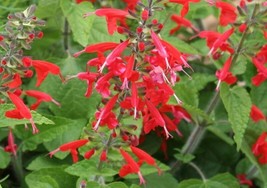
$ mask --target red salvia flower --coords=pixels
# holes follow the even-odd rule
[[[13,104],[15,105],[16,109],[8,111],[5,114],[6,117],[13,118],[23,119],[24,118],[29,120],[31,124],[33,132],[33,134],[38,133],[38,130],[33,120],[32,115],[29,109],[24,103],[21,98],[20,98],[16,95],[12,93],[8,92],[8,95]]]
[[[16,72],[13,76],[12,81],[11,81],[6,84],[2,84],[5,86],[9,87],[11,89],[15,89],[21,86],[22,82],[20,75],[17,73]]]
[[[58,75],[63,79],[61,74],[60,72],[60,68],[56,65],[52,63],[46,61],[36,60],[32,60],[32,66],[35,68],[37,76],[37,81],[36,86],[38,87],[42,83],[49,73],[56,75]]]
[[[102,17],[101,16],[106,18],[107,25],[108,31],[110,35],[113,35],[114,33],[117,29],[117,21],[120,22],[121,25],[127,26],[125,22],[126,17],[130,16],[129,15],[129,13],[127,11],[113,8],[100,8],[102,9],[97,9],[94,13],[96,15],[100,17]],[[93,14],[92,12],[85,14],[85,16],[89,16]]]
[[[110,85],[109,80],[114,76],[113,72],[109,72],[103,76],[97,80],[99,81],[96,82],[96,86],[95,87],[97,92],[101,94],[103,98],[106,98],[110,96],[110,92],[109,87]]]
[[[229,57],[225,63],[224,64],[221,70],[216,71],[216,76],[218,79],[219,80],[217,85],[216,90],[219,90],[220,85],[222,81],[227,83],[230,84],[234,84],[237,80],[238,79],[234,76],[233,76],[231,72],[229,72],[231,66],[232,58],[233,57]]]
[[[155,124],[151,127],[159,126],[163,127],[165,132],[167,140],[170,137],[168,136],[172,136],[168,131],[166,127],[165,121],[164,120],[156,107],[148,100],[146,100],[146,104],[148,109],[150,113],[151,118],[153,118],[148,122]],[[151,126],[151,124],[147,124],[144,126]]]
[[[120,152],[126,162],[126,164],[122,166],[119,172],[119,176],[122,177],[123,177],[131,173],[139,174],[138,175],[140,180],[140,184],[145,184],[145,181],[140,171],[140,170],[139,166],[129,154],[122,149],[120,149]]]
[[[256,68],[257,68],[258,74],[252,78],[252,81],[253,85],[258,86],[267,79],[267,69],[264,65],[265,62],[262,60],[263,56],[259,56],[252,58],[252,61]]]
[[[229,48],[223,49],[221,48],[226,44],[227,44],[226,42],[231,35],[233,34],[234,30],[234,28],[232,28],[226,31],[222,34],[216,32],[210,31],[204,31],[200,32],[198,36],[201,38],[206,38],[207,40],[207,44],[210,49],[210,52],[207,54],[210,55],[214,53],[220,48],[224,51],[227,50],[231,53],[232,50],[229,51]]]
[[[60,103],[59,103],[55,100],[48,94],[40,91],[32,90],[28,90],[25,92],[28,96],[36,98],[36,102],[29,107],[33,110],[36,110],[41,103],[42,102],[52,102],[57,105],[60,106]]]
[[[103,42],[101,43],[93,44],[85,47],[84,49],[80,51],[75,53],[75,54],[72,56],[77,57],[83,53],[97,53],[98,56],[104,56],[104,52],[110,50],[111,50],[117,47],[120,44],[113,42]]]
[[[102,120],[106,118],[110,113],[116,103],[118,99],[118,94],[114,96],[107,102],[106,106],[102,109],[102,110],[97,118],[98,119],[95,125],[94,126],[94,130],[97,130],[101,121]]]
[[[124,4],[125,2],[127,6],[126,7],[126,11],[128,9],[134,11],[136,6],[139,1],[140,0],[123,0]]]
[[[253,187],[253,182],[251,180],[247,179],[246,174],[237,174],[236,176],[239,181],[240,185],[248,185],[249,187]]]
[[[138,163],[141,164],[144,162],[145,162],[150,165],[155,166],[158,170],[159,175],[161,172],[161,171],[159,167],[158,167],[154,158],[149,155],[149,154],[142,150],[136,147],[132,146],[130,146],[131,149],[133,153],[137,156],[139,160]]]
[[[220,1],[216,2],[215,5],[216,7],[221,9],[220,17],[219,22],[221,26],[225,26],[227,25],[235,22],[237,17],[237,12],[236,14],[237,10],[236,7],[235,7],[229,3]]]
[[[107,159],[107,151],[105,149],[101,152],[100,159],[102,161],[106,161]]]
[[[95,151],[94,147],[93,149],[90,150],[85,153],[84,156],[85,159],[89,159],[94,155]]]
[[[160,56],[165,60],[166,66],[167,68],[171,68],[170,67],[168,60],[168,54],[163,45],[162,44],[161,40],[159,38],[156,33],[152,30],[151,31],[151,36],[154,44]]]
[[[251,119],[255,122],[257,122],[261,120],[266,120],[266,118],[264,114],[256,105],[252,105],[251,108],[250,115]]]
[[[93,87],[93,85],[96,79],[99,74],[97,73],[85,72],[81,72],[79,73],[75,76],[73,77],[76,77],[80,79],[81,80],[85,80],[87,84],[87,89],[85,95],[85,97],[90,97],[92,93]]]
[[[109,65],[118,57],[120,57],[121,53],[124,51],[127,46],[129,42],[129,40],[125,40],[125,41],[119,44],[107,57],[105,61],[99,70],[100,74],[102,72],[105,66]]]
[[[258,160],[260,164],[267,164],[267,139],[266,141],[267,136],[267,132],[263,132],[265,133],[262,133],[252,147],[252,151],[255,156],[258,157],[259,157]]]
[[[174,13],[171,17],[171,20],[175,22],[176,22],[177,26],[174,28],[170,30],[170,34],[172,35],[173,34],[180,29],[181,26],[193,29],[194,31],[198,32],[198,29],[194,27],[190,21],[183,17],[179,16],[175,14]]]
[[[64,152],[69,151],[71,153],[73,161],[75,164],[78,160],[78,154],[77,150],[80,146],[81,147],[86,144],[89,140],[87,139],[80,139],[82,140],[77,140],[66,143],[62,145],[58,148],[54,150],[49,153],[50,157],[51,158],[55,153],[60,151]]]
[[[12,153],[16,158],[17,152],[17,145],[15,144],[14,137],[12,131],[11,127],[10,129],[9,127],[8,141],[8,145],[3,149],[7,152],[8,152]]]
[[[124,73],[119,77],[121,78],[123,82],[121,88],[122,89],[128,89],[128,81],[131,80],[129,81],[134,81],[138,80],[139,74],[136,70],[135,72],[134,69],[135,57],[132,55],[127,61],[126,67]]]
[[[201,1],[199,0],[169,0],[170,3],[175,3],[183,5],[183,7],[181,11],[181,16],[183,17],[188,13],[189,9],[189,3],[192,2],[196,2],[194,3]]]

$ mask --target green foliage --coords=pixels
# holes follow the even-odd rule
[[[45,168],[33,172],[26,176],[26,182],[29,188],[39,187],[42,188],[52,188],[71,187],[75,187],[76,183],[76,178],[64,172],[64,168]]]
[[[11,158],[10,159],[10,154],[4,151],[3,148],[0,148],[0,157],[1,161],[0,165],[0,169],[4,169],[9,165]]]
[[[238,188],[240,187],[235,177],[234,177],[228,173],[223,173],[225,174],[219,174],[207,180],[202,181],[202,180],[195,179],[185,180],[179,183],[179,184],[178,188],[219,188],[217,187],[224,188]]]
[[[93,7],[90,3],[86,3],[76,4],[73,1],[69,0],[60,0],[60,6],[62,9],[63,13],[67,20],[73,33],[74,39],[76,41],[83,46],[85,46],[88,44],[88,40],[91,36],[91,28],[94,20],[94,16],[86,17],[88,18],[83,18],[84,13],[92,12],[94,11]]]
[[[231,89],[230,88],[230,87],[225,84],[222,84],[220,94],[225,107],[228,113],[229,118],[229,122],[231,123],[234,134],[235,134],[234,139],[237,145],[237,147],[238,151],[241,147],[242,141],[248,124],[249,116],[251,105],[251,100],[248,93],[247,92],[244,88],[236,86]]]

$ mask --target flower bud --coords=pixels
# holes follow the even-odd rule
[[[100,157],[101,162],[102,161],[106,161],[107,159],[107,153],[105,149],[104,149],[101,154]]]
[[[26,67],[31,67],[32,65],[32,60],[28,57],[23,57],[21,61],[22,61],[23,65]]]
[[[146,21],[149,17],[149,11],[145,9],[142,11],[142,16],[141,14],[142,20]]]
[[[246,29],[247,28],[247,24],[245,23],[244,23],[240,25],[238,29],[239,31],[239,32],[243,33]]]

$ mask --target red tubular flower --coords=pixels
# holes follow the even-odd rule
[[[43,102],[52,102],[57,105],[60,106],[60,103],[59,103],[55,100],[49,95],[46,93],[34,90],[28,90],[25,92],[28,96],[36,98],[37,101],[33,104],[32,104],[30,108],[33,110],[36,110],[41,103],[41,102],[45,101]]]
[[[247,179],[246,174],[237,174],[236,176],[239,181],[240,185],[248,185],[249,187],[253,187],[253,182],[251,180]]]
[[[75,53],[75,54],[72,56],[77,57],[83,53],[97,53],[99,57],[100,56],[104,56],[104,52],[110,50],[111,50],[117,47],[120,44],[113,42],[103,42],[101,43],[93,44],[85,47],[84,49],[80,51]]]
[[[258,157],[259,157],[258,160],[260,164],[267,164],[267,142],[266,140],[267,136],[267,132],[265,132],[260,135],[260,136],[257,140],[252,147],[252,151],[255,156]]]
[[[6,86],[10,88],[11,89],[15,89],[21,86],[22,82],[20,75],[17,73],[16,72],[13,76],[12,81],[6,84],[3,85]]]
[[[117,29],[117,21],[120,22],[121,25],[123,25],[127,26],[125,22],[126,17],[130,15],[129,14],[128,11],[118,9],[110,8],[100,8],[102,9],[98,9],[93,13],[96,15],[100,17],[102,16],[106,18],[107,25],[108,31],[110,35],[113,35],[114,33]],[[93,14],[91,12],[84,15],[85,16],[89,16]]]
[[[58,75],[63,79],[61,74],[60,72],[60,68],[56,65],[52,63],[44,61],[38,60],[32,60],[32,66],[35,68],[37,76],[37,81],[36,86],[38,87],[42,83],[49,73],[56,75]]]
[[[80,73],[78,73],[75,77],[79,78],[81,80],[85,80],[87,83],[87,90],[85,94],[85,97],[90,97],[92,93],[93,87],[93,85],[96,79],[99,74],[98,73],[82,72]]]
[[[13,104],[15,105],[16,109],[8,111],[5,114],[6,117],[13,118],[21,119],[25,118],[29,120],[31,124],[33,132],[33,134],[37,133],[39,132],[37,128],[34,123],[31,113],[29,109],[24,103],[21,98],[20,98],[16,95],[12,93],[8,92],[8,95]]]
[[[160,126],[164,128],[165,134],[167,139],[168,139],[170,135],[172,138],[172,136],[168,131],[166,127],[165,121],[164,120],[156,107],[148,100],[146,100],[146,104],[149,111],[152,119],[148,122],[153,123],[153,124],[152,128],[156,126]],[[152,126],[149,124],[145,125],[148,126]]]
[[[66,143],[62,145],[58,148],[54,150],[49,153],[50,158],[52,158],[52,157],[56,152],[61,151],[63,152],[68,151],[71,153],[73,161],[75,164],[78,160],[78,154],[77,150],[80,146],[81,147],[86,144],[89,140],[87,139],[80,139],[82,140],[77,140]]]
[[[129,89],[128,86],[128,81],[133,81],[131,82],[137,81],[139,77],[139,73],[138,72],[134,70],[135,56],[134,55],[130,56],[127,60],[127,62],[124,73],[120,75],[120,77],[123,82],[121,88],[122,89]]]
[[[171,68],[168,61],[168,57],[169,57],[167,52],[162,44],[161,40],[159,38],[156,33],[152,30],[151,31],[151,36],[154,44],[160,56],[164,59],[165,59],[166,66],[167,68]]]
[[[229,44],[226,42],[231,35],[233,34],[234,30],[234,28],[232,28],[226,31],[222,34],[216,32],[210,31],[204,31],[200,32],[198,36],[201,38],[206,38],[208,47],[210,48],[210,52],[207,54],[210,55],[216,52],[217,49],[221,48],[222,51],[226,51],[226,50],[232,53],[232,49],[228,48],[222,48]]]
[[[137,114],[137,109],[139,101],[138,97],[138,93],[136,85],[133,81],[132,83],[132,87],[131,88],[132,92],[131,103],[134,108],[134,117],[136,120]]]
[[[122,167],[119,172],[119,176],[122,177],[123,177],[131,173],[139,174],[138,175],[140,180],[140,184],[145,184],[145,181],[140,171],[140,170],[139,166],[129,154],[122,149],[120,149],[120,152],[126,162],[126,164],[122,166]]]
[[[181,16],[183,17],[188,13],[189,9],[189,3],[192,2],[196,2],[194,3],[201,1],[199,0],[169,0],[170,3],[175,3],[183,5],[183,7],[181,11]]]
[[[105,149],[101,152],[100,159],[102,161],[106,161],[107,159],[107,151]]]
[[[252,105],[250,115],[251,118],[255,123],[261,120],[266,120],[266,118],[264,114],[256,105]]]
[[[234,84],[237,80],[238,79],[234,76],[233,76],[231,72],[229,72],[231,66],[232,58],[233,57],[229,57],[225,63],[224,64],[221,70],[216,71],[216,76],[219,80],[216,88],[217,92],[219,90],[220,84],[222,81],[227,83],[230,84]]]
[[[84,156],[85,159],[90,159],[93,155],[95,153],[95,149],[94,148],[90,150],[85,153]]]
[[[133,153],[137,156],[139,160],[138,163],[141,164],[144,162],[145,162],[150,165],[155,166],[158,170],[159,175],[161,172],[161,171],[159,167],[158,167],[154,158],[149,155],[149,154],[142,150],[136,147],[132,146],[130,146],[131,149]]]
[[[118,94],[114,96],[107,102],[107,103],[105,107],[104,107],[100,113],[98,118],[96,119],[98,119],[95,125],[94,126],[94,130],[97,130],[102,119],[104,119],[109,116],[110,113],[116,103],[118,99]]]
[[[8,145],[3,149],[7,152],[8,152],[12,153],[16,158],[17,152],[17,145],[15,143],[13,135],[12,130],[13,129],[9,128],[8,141]]]
[[[110,85],[109,80],[114,76],[113,73],[114,72],[109,72],[103,76],[97,80],[99,81],[96,82],[96,86],[95,87],[97,92],[101,94],[103,98],[106,98],[110,96],[110,92],[109,87]]]
[[[193,29],[194,31],[198,32],[198,29],[193,26],[190,21],[186,19],[183,17],[179,16],[175,14],[174,14],[171,16],[171,20],[177,23],[177,26],[174,28],[170,30],[170,34],[172,35],[173,34],[180,29],[181,25],[182,26]]]
[[[139,1],[140,0],[123,0],[123,2],[125,2],[127,6],[126,7],[126,11],[128,9],[134,11],[136,6]]]
[[[129,40],[125,40],[125,41],[119,44],[107,57],[105,61],[99,70],[100,74],[101,73],[106,65],[110,65],[116,58],[120,56],[123,51],[124,51],[127,46],[129,42]]]
[[[253,58],[252,57],[252,61],[256,68],[257,68],[258,74],[252,78],[252,81],[253,85],[258,86],[267,79],[267,69],[264,65],[264,64],[266,60],[262,60],[263,56],[258,56]]]
[[[237,10],[236,7],[235,7],[232,5],[226,2],[219,1],[215,3],[215,5],[216,7],[221,9],[220,19],[219,22],[221,26],[225,26],[227,25],[235,22],[237,17],[237,12],[236,14]]]

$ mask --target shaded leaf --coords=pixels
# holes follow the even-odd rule
[[[234,139],[237,145],[237,149],[240,149],[242,142],[248,123],[251,105],[251,100],[247,92],[244,88],[236,86],[231,89],[230,88],[227,84],[223,83],[221,86],[220,95],[221,97],[227,112],[229,121],[231,123],[234,134]]]

